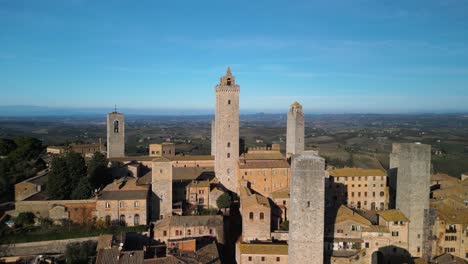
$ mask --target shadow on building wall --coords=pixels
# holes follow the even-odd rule
[[[373,252],[371,256],[371,263],[374,264],[413,264],[415,263],[411,256],[411,255],[407,250],[400,247],[392,246],[385,246],[387,247],[382,247],[377,251]]]

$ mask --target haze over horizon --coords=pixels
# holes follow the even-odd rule
[[[33,114],[42,107],[64,111],[111,111],[115,104],[123,111],[143,110],[142,114],[157,112],[167,113],[210,114],[215,105],[214,88],[229,65],[240,87],[241,113],[284,113],[292,102],[297,100],[304,105],[305,113],[431,113],[468,112],[468,18],[468,1],[319,1],[315,2],[244,1],[230,2],[210,1],[181,3],[144,1],[140,3],[80,0],[68,1],[0,1],[0,88],[2,92],[1,109],[29,109]]]

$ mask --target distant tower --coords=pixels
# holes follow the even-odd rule
[[[115,109],[115,111],[107,114],[107,158],[120,157],[125,157],[125,125],[124,116],[122,113],[118,113]]]
[[[305,151],[292,157],[292,170],[290,192],[290,224],[288,248],[288,263],[302,263],[323,264],[324,235],[325,195],[325,179],[326,175],[324,159],[318,156],[316,151]]]
[[[168,159],[164,157],[153,159],[152,172],[152,191],[155,195],[153,205],[156,205],[153,209],[152,216],[157,219],[162,219],[168,216],[172,215],[172,177],[173,173],[172,166],[172,162]]]
[[[304,115],[302,109],[302,105],[296,101],[290,106],[290,110],[287,115],[287,135],[286,150],[287,158],[295,154],[298,154],[304,151]]]
[[[415,257],[422,257],[432,252],[425,252],[430,250],[430,242],[428,238],[430,236],[429,209],[430,187],[430,173],[431,151],[431,146],[417,143],[394,143],[390,160],[390,168],[396,176],[390,183],[392,185],[396,184],[396,207],[410,219],[408,240],[409,244],[409,253]]]
[[[238,186],[237,177],[239,153],[239,99],[240,87],[236,85],[234,76],[232,75],[229,66],[226,75],[220,78],[220,83],[215,88],[216,97],[215,120],[215,157],[215,170],[216,176],[225,187],[234,192],[238,192]]]

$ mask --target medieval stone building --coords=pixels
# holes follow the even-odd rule
[[[125,126],[124,115],[115,111],[107,114],[107,158],[120,157],[125,157]]]
[[[302,105],[295,101],[290,107],[290,109],[287,115],[287,135],[286,150],[287,158],[295,154],[299,154],[300,152],[304,151],[304,130],[305,132],[304,123],[304,115],[302,109]]]

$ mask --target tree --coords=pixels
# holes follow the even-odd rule
[[[96,254],[96,247],[97,243],[93,241],[83,241],[85,242],[77,243],[71,243],[66,246],[65,256],[66,258],[66,263],[81,264],[85,264],[90,263],[90,258],[94,257]]]
[[[227,193],[222,193],[224,194],[220,195],[216,201],[217,207],[220,208],[224,208],[222,209],[228,208],[230,207],[232,202],[231,199],[230,195]]]
[[[88,163],[88,172],[90,183],[93,189],[97,189],[102,187],[112,182],[113,180],[111,172],[107,165],[108,161],[106,157],[100,152],[96,152]]]
[[[48,176],[47,181],[47,188],[46,188],[49,198],[55,200],[59,200],[68,199],[72,190],[71,180],[68,173],[67,164],[65,157],[56,156],[51,163],[51,170]]]
[[[15,221],[15,224],[22,226],[28,226],[34,224],[35,215],[31,212],[21,212],[23,213],[19,213]]]
[[[285,231],[289,231],[289,220],[285,220],[287,221],[282,222],[280,226],[280,230]]]
[[[4,138],[0,139],[0,156],[6,156],[12,151],[15,149],[16,149],[17,145],[15,144],[14,140],[8,139],[2,139]]]
[[[91,184],[88,176],[81,178],[78,184],[74,190],[73,188],[73,190],[70,197],[72,199],[87,199],[92,196],[93,188]]]

